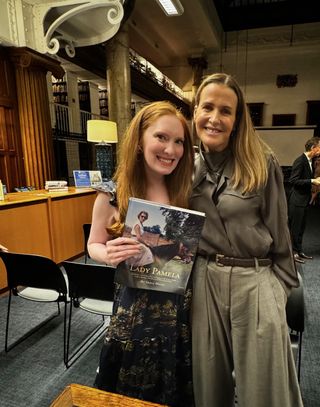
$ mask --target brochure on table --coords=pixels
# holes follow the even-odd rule
[[[103,182],[102,181],[101,171],[97,170],[74,170],[73,173],[75,185],[75,187],[79,188],[84,187],[82,188],[95,186]]]

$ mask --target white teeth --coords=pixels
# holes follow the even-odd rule
[[[212,133],[218,133],[221,131],[219,129],[213,128],[205,127],[205,130]]]
[[[161,158],[159,156],[159,160],[166,163],[170,163],[174,160],[171,159],[167,159]]]

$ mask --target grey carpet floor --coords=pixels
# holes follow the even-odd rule
[[[300,269],[304,284],[305,310],[305,331],[303,337],[301,371],[301,389],[305,407],[316,407],[320,406],[320,240],[319,236],[320,228],[320,207],[309,208],[307,222],[307,226],[303,241],[304,251],[314,257],[313,260],[308,260]]]
[[[100,351],[102,344],[102,337],[67,370],[63,362],[63,315],[52,320],[33,335],[7,353],[4,352],[4,317],[6,313],[6,299],[0,298],[1,327],[0,341],[2,349],[0,353],[0,407],[44,407],[49,405],[68,384],[75,383],[92,386],[94,381]],[[23,314],[17,312],[19,299],[14,298],[12,318],[10,332],[19,332],[22,336],[27,329],[37,325],[40,321],[37,317],[39,304],[29,301],[24,301]],[[86,313],[79,309],[74,314],[71,341],[71,347],[75,346],[102,320],[97,316]],[[42,309],[47,309],[41,316],[52,315],[57,311],[53,304],[41,304]],[[11,336],[10,342],[16,338],[16,334]]]

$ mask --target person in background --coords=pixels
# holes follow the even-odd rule
[[[99,372],[96,377],[95,385],[100,389],[175,407],[190,407],[194,406],[192,384],[190,311],[191,293],[189,287],[184,295],[125,287],[121,285],[117,291],[113,316],[107,331],[100,357]],[[103,186],[96,199],[93,210],[92,223],[88,244],[90,256],[97,261],[116,266],[121,262],[140,253],[140,243],[132,238],[120,237],[128,208],[128,197],[135,197],[180,207],[187,207],[191,189],[194,156],[191,137],[185,117],[170,102],[154,102],[142,108],[133,119],[120,146],[119,161],[115,176],[116,185]]]
[[[315,178],[319,178],[320,176],[320,155],[318,155],[312,160],[313,176]],[[316,185],[312,184],[311,192],[311,196],[310,205],[314,205],[317,203],[318,199],[317,199],[320,192],[320,185]]]
[[[0,251],[8,252],[8,249],[4,246],[0,244]]]
[[[232,407],[236,388],[238,407],[301,407],[302,403],[286,320],[286,301],[292,287],[297,287],[299,283],[293,258],[287,220],[287,208],[281,168],[271,151],[255,132],[242,91],[234,78],[224,73],[215,73],[204,79],[196,94],[193,118],[194,129],[200,141],[199,154],[197,158],[190,207],[206,213],[206,218],[193,271],[192,337],[194,391],[196,407]]]
[[[304,263],[304,259],[312,259],[312,257],[304,253],[302,247],[303,236],[306,224],[306,218],[308,205],[310,204],[312,195],[312,186],[320,185],[320,177],[313,178],[312,160],[316,157],[320,155],[320,138],[314,137],[306,141],[305,146],[305,152],[295,160],[292,166],[290,179],[289,181],[292,187],[289,196],[289,201],[288,205],[289,211],[289,223],[295,260],[300,263]]]

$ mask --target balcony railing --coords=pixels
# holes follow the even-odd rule
[[[54,130],[54,136],[63,139],[86,140],[87,130],[87,121],[91,119],[98,119],[105,120],[108,118],[96,114],[81,110],[75,113],[75,111],[68,106],[62,104],[54,103],[50,103],[50,111],[52,127]],[[76,121],[75,115],[78,116]]]

